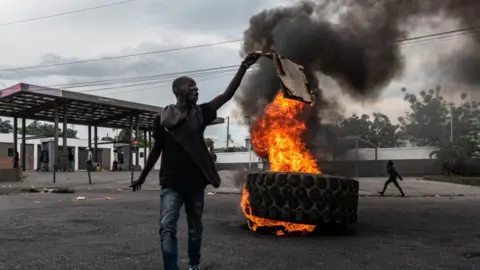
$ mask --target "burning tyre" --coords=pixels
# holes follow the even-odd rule
[[[257,172],[249,174],[245,186],[250,206],[251,215],[261,218],[278,221],[308,225],[318,225],[326,223],[338,223],[344,225],[356,223],[357,219],[358,196],[359,186],[358,181],[350,179],[319,174],[282,172]]]
[[[246,217],[248,226],[251,230],[256,231],[261,228],[272,228],[278,236],[288,233],[305,233],[314,232],[318,225],[330,225],[341,224],[340,229],[345,229],[347,225],[357,222],[357,212],[359,185],[357,181],[350,179],[333,176],[323,175],[315,158],[302,140],[304,132],[307,128],[304,119],[312,105],[286,98],[281,91],[271,103],[266,106],[262,115],[257,117],[250,128],[252,146],[257,155],[268,160],[272,171],[250,173],[245,181],[241,204],[242,210]]]

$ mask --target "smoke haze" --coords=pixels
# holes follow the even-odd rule
[[[431,16],[438,15],[457,20],[463,27],[480,26],[480,2],[469,0],[462,1],[450,0],[425,0],[421,1],[403,0],[386,0],[382,1],[366,0],[361,1],[349,0],[319,0],[300,2],[291,6],[275,8],[262,11],[251,18],[249,27],[245,30],[242,54],[256,50],[267,51],[273,48],[286,57],[299,64],[303,65],[311,87],[317,88],[321,85],[320,76],[329,76],[339,85],[343,92],[358,101],[375,100],[391,81],[401,76],[405,65],[405,60],[401,53],[398,41],[407,38],[410,30],[416,27],[419,20]],[[280,87],[280,82],[273,68],[271,60],[261,59],[257,70],[251,71],[236,100],[244,115],[257,116],[263,111],[264,106],[272,100]],[[471,45],[444,59],[444,64],[455,65],[451,70],[453,78],[464,84],[473,85],[480,84],[480,77],[475,75],[480,66],[480,35],[469,33],[472,37]],[[326,97],[325,93],[328,89],[317,89],[317,116],[322,111],[338,109],[334,99]]]

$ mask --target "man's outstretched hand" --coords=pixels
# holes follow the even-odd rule
[[[141,177],[139,179],[133,182],[130,186],[132,188],[133,192],[140,190],[142,186],[145,182],[145,178]]]
[[[248,66],[249,67],[256,63],[256,61],[260,58],[261,54],[261,52],[254,52],[247,54],[242,63]]]

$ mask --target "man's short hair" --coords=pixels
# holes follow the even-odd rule
[[[190,77],[186,76],[182,76],[175,79],[172,84],[172,88],[173,92],[177,95],[178,92],[176,91],[178,90],[186,83],[191,80],[193,80]]]

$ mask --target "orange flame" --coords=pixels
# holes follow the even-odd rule
[[[321,173],[314,158],[301,140],[303,133],[306,129],[306,124],[299,118],[300,114],[304,112],[308,105],[304,103],[294,100],[285,98],[281,91],[276,96],[271,104],[266,107],[263,115],[255,120],[251,128],[252,144],[254,151],[261,156],[268,158],[272,171],[285,172],[314,173]],[[244,186],[243,190],[241,206],[243,211],[249,222],[249,228],[254,231],[261,227],[267,227],[278,226],[284,229],[276,232],[277,235],[282,235],[286,232],[293,232],[298,231],[307,232],[311,232],[315,229],[315,225],[307,225],[266,219],[257,217],[252,215],[248,192]]]

